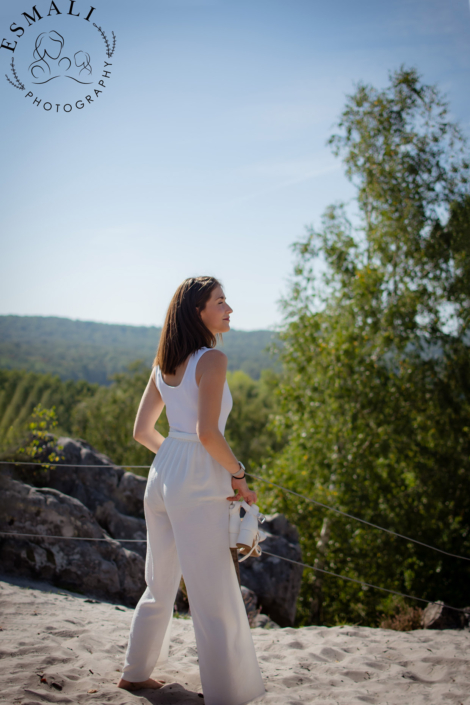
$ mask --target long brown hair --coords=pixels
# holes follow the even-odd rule
[[[171,301],[167,312],[153,366],[159,366],[162,373],[167,374],[175,374],[177,367],[185,361],[188,356],[202,347],[214,348],[218,340],[203,322],[196,309],[203,310],[214,288],[221,285],[219,281],[213,277],[207,276],[186,279],[178,288]]]

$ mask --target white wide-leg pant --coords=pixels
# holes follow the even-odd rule
[[[122,677],[135,683],[149,678],[155,665],[167,661],[174,603],[182,572],[187,587],[197,646],[201,680],[206,705],[243,705],[265,693],[247,617],[229,547],[229,503],[226,498],[232,494],[230,474],[208,454],[196,435],[171,431],[159,450],[151,467],[144,499],[144,506],[147,525],[146,589],[134,612]]]

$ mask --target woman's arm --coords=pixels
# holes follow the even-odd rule
[[[134,427],[133,437],[139,443],[143,445],[156,454],[165,438],[155,429],[155,425],[164,407],[164,402],[156,386],[154,379],[155,370],[153,369],[146,388],[144,392],[138,409]]]
[[[224,385],[226,380],[227,356],[217,349],[204,353],[198,362],[196,370],[196,381],[199,387],[197,432],[199,439],[209,454],[231,474],[240,474],[240,469],[238,461],[218,427]],[[232,489],[237,489],[246,501],[250,504],[256,502],[257,497],[255,492],[249,490],[246,479],[240,480],[232,479]]]

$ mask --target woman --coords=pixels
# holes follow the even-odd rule
[[[243,465],[238,461],[224,437],[225,424],[233,403],[226,379],[227,356],[214,348],[218,335],[230,330],[230,309],[220,284],[213,276],[186,279],[177,290],[169,306],[152,372],[138,409],[133,438],[157,454],[150,470],[144,500],[148,542],[145,574],[147,587],[134,612],[123,674],[117,686],[129,690],[162,687],[163,682],[149,678],[153,668],[167,659],[174,602],[182,573],[187,588],[197,645],[201,679],[206,705],[243,705],[265,693],[243,601],[229,547],[229,502],[236,499],[235,490],[251,505],[258,497],[247,486]],[[166,404],[170,435],[165,439],[155,428],[155,424]]]

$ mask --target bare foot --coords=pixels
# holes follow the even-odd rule
[[[135,691],[143,689],[160,689],[165,683],[165,681],[158,681],[151,678],[141,682],[131,682],[121,678],[116,687],[131,691]]]

